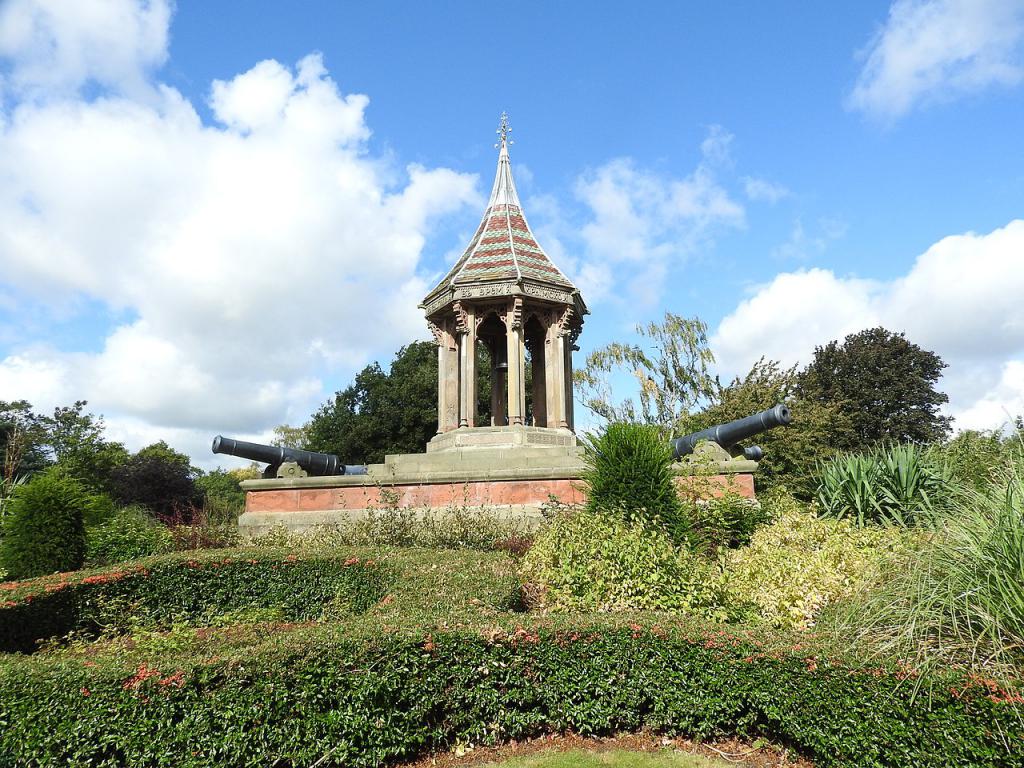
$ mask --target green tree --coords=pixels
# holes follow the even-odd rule
[[[202,496],[194,484],[199,472],[190,465],[189,457],[171,449],[165,442],[161,441],[142,449],[122,465],[114,470],[111,478],[112,494],[117,501],[124,505],[138,504],[147,508],[163,520],[190,521],[195,509],[202,501]]]
[[[73,405],[56,407],[50,416],[33,413],[31,405],[25,400],[11,403],[0,402],[0,457],[3,461],[2,474],[8,484],[16,475],[29,475],[51,464],[58,464],[65,473],[73,476],[94,492],[108,492],[110,474],[114,468],[125,462],[129,454],[122,444],[105,440],[103,418],[84,411],[87,401],[76,401]]]
[[[583,368],[575,372],[574,379],[584,406],[607,422],[639,422],[656,426],[666,433],[675,431],[682,420],[693,408],[713,395],[715,382],[708,372],[708,368],[715,360],[708,346],[706,325],[698,318],[687,319],[666,311],[664,322],[635,327],[637,334],[645,341],[643,345],[614,342],[589,354]],[[612,394],[611,375],[618,371],[626,371],[635,377],[639,386],[639,406],[631,397],[616,402]]]
[[[309,441],[307,425],[299,426],[292,426],[287,424],[283,424],[273,428],[273,437],[270,442],[272,446],[306,449]]]
[[[431,342],[415,342],[401,348],[386,374],[376,362],[365,367],[347,388],[337,393],[315,413],[305,428],[310,450],[337,454],[347,463],[380,463],[387,453],[420,452],[437,430],[437,347]]]
[[[31,404],[23,400],[10,402],[0,401],[0,463],[0,476],[9,484],[20,475],[29,474],[45,467],[49,463],[45,448],[47,432],[42,418],[33,412]]]
[[[851,427],[848,418],[833,405],[800,397],[798,393],[800,377],[795,366],[784,370],[778,362],[761,358],[742,379],[738,377],[727,385],[716,384],[716,391],[709,406],[685,419],[681,431],[688,433],[745,417],[781,403],[789,404],[794,420],[789,426],[773,429],[751,438],[749,443],[760,445],[764,450],[764,456],[754,477],[758,492],[782,485],[801,499],[812,499],[815,489],[813,474],[817,462],[836,453],[837,445],[849,442]]]
[[[939,356],[908,341],[903,334],[877,327],[846,336],[843,342],[834,341],[815,349],[814,358],[801,375],[799,390],[802,398],[835,407],[849,420],[851,427],[847,442],[839,447],[856,452],[870,451],[883,442],[904,442],[923,443],[940,442],[949,434],[951,418],[939,414],[939,407],[948,401],[948,396],[937,390],[936,385],[946,365]]]

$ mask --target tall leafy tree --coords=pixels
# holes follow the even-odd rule
[[[840,448],[855,451],[866,451],[886,441],[924,443],[941,441],[949,434],[951,418],[940,414],[939,407],[948,401],[948,396],[935,387],[946,365],[938,355],[907,340],[903,334],[877,327],[846,336],[843,342],[834,341],[815,349],[813,360],[802,373],[799,387],[802,397],[819,403],[832,405],[849,420],[851,429]]]
[[[51,416],[33,413],[31,404],[26,401],[10,402],[0,402],[0,473],[9,482],[14,476],[31,474],[51,464],[56,464],[67,474],[75,478],[91,491],[108,491],[111,471],[128,460],[129,453],[122,444],[106,440],[104,436],[105,425],[102,416],[96,416],[86,411],[87,401],[76,401],[73,405],[56,407]]]
[[[138,504],[146,507],[162,519],[188,522],[191,518],[195,508],[202,504],[202,494],[194,483],[200,472],[192,467],[188,456],[173,450],[165,442],[161,441],[140,450],[126,462],[114,470],[111,477],[112,495],[121,505]]]
[[[796,367],[784,369],[779,363],[761,358],[743,378],[738,377],[726,385],[717,384],[712,404],[684,420],[681,432],[693,432],[738,419],[783,403],[790,406],[794,421],[788,426],[770,430],[750,439],[747,444],[758,444],[764,449],[764,456],[754,477],[759,492],[781,485],[800,498],[811,499],[815,489],[812,476],[817,462],[836,452],[838,445],[848,442],[851,427],[846,416],[831,404],[800,397],[798,392],[799,376]]]
[[[32,411],[32,406],[28,401],[21,400],[12,402],[0,401],[0,478],[9,483],[20,475],[29,474],[46,466],[49,462],[46,447],[47,432],[43,418]]]
[[[584,405],[596,415],[609,422],[639,422],[658,426],[663,432],[672,432],[695,406],[706,401],[714,392],[714,381],[707,369],[715,360],[708,345],[706,324],[698,318],[685,318],[666,311],[663,322],[637,326],[636,331],[643,341],[638,344],[612,343],[591,353],[582,369],[575,372],[574,380]],[[638,402],[631,397],[619,400],[612,395],[612,377],[617,371],[634,375],[638,385]]]
[[[309,449],[336,454],[347,463],[379,463],[387,453],[421,452],[429,439],[437,432],[437,347],[431,342],[415,342],[400,348],[387,373],[376,362],[364,368],[347,388],[337,393],[315,413],[305,428]]]

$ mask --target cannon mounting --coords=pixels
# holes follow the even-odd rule
[[[740,419],[683,436],[672,440],[673,458],[677,460],[693,453],[700,441],[707,441],[716,444],[727,452],[740,442],[760,433],[776,427],[789,425],[792,420],[791,410],[785,405],[779,404],[771,408]],[[755,461],[762,459],[763,451],[759,446],[751,446],[742,450],[745,458]]]

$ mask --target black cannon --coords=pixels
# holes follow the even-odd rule
[[[262,476],[269,478],[280,476],[293,476],[300,473],[291,473],[281,474],[282,465],[291,464],[301,468],[302,472],[310,476],[359,475],[367,474],[367,467],[363,465],[344,465],[336,455],[313,452],[287,447],[270,446],[227,438],[218,435],[213,439],[212,453],[231,455],[269,464]]]
[[[760,433],[776,427],[789,425],[792,419],[790,409],[781,403],[774,407],[741,419],[715,426],[672,440],[674,458],[678,459],[692,453],[699,441],[711,441],[727,451],[741,441]],[[744,450],[744,457],[758,461],[762,455],[761,449],[755,445]]]

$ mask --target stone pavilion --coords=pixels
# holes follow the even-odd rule
[[[498,162],[492,191],[481,221],[467,248],[445,277],[427,294],[421,305],[438,347],[438,434],[427,446],[428,452],[468,446],[525,445],[575,445],[571,359],[587,310],[579,291],[543,250],[530,228],[516,190],[508,150],[510,129],[504,113],[499,127]],[[485,345],[491,364],[490,418],[482,424],[477,412],[477,345]],[[533,383],[527,409],[527,358]]]

